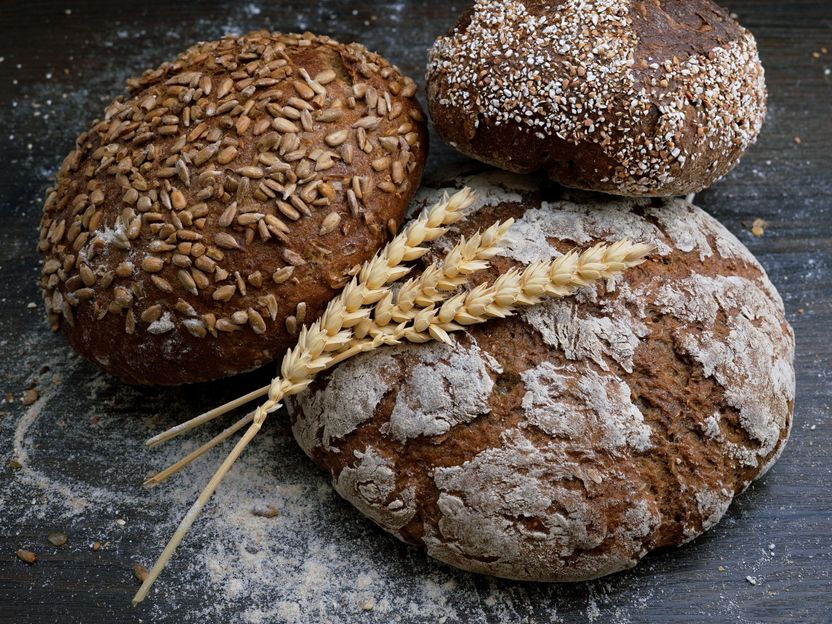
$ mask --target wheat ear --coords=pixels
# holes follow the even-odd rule
[[[242,451],[259,430],[270,412],[278,408],[284,395],[298,393],[306,388],[317,373],[325,368],[334,358],[332,352],[351,349],[355,353],[394,341],[391,337],[379,335],[370,343],[351,345],[353,338],[350,328],[370,314],[369,306],[382,299],[389,291],[389,285],[407,274],[411,270],[401,264],[420,258],[428,249],[424,244],[436,240],[446,232],[448,226],[460,220],[464,210],[473,203],[474,195],[471,189],[465,188],[449,198],[446,193],[441,201],[423,212],[412,221],[375,256],[363,265],[358,275],[328,305],[322,316],[309,327],[303,326],[296,347],[288,351],[281,364],[281,375],[270,384],[267,400],[257,408],[251,424],[185,516],[134,597],[133,604],[141,602],[206,503]],[[208,420],[198,418],[188,427],[186,423],[148,441],[152,445],[174,437]],[[223,412],[212,410],[217,417]]]
[[[485,283],[445,300],[438,309],[432,306],[420,310],[411,322],[400,326],[390,333],[382,327],[369,331],[371,335],[385,333],[393,337],[419,343],[434,340],[450,342],[449,332],[463,330],[466,326],[482,323],[492,318],[504,318],[512,315],[517,308],[539,304],[544,298],[565,296],[597,280],[607,278],[642,263],[654,247],[639,243],[634,244],[625,240],[609,245],[599,244],[581,253],[571,252],[550,262],[542,261],[533,263],[522,270],[512,268],[489,284]]]
[[[403,263],[414,261],[429,250],[423,244],[435,241],[447,231],[447,227],[460,220],[464,211],[474,202],[474,193],[467,187],[449,197],[445,194],[442,199],[431,207],[424,210],[413,220],[373,258],[364,264],[357,279],[350,283],[339,296],[345,303],[367,305],[384,296],[387,292],[382,287],[405,276],[409,270]],[[146,440],[145,445],[152,447],[174,438],[188,431],[267,394],[270,386],[265,386],[175,426]]]

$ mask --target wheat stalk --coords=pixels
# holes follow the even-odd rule
[[[382,300],[373,307],[374,320],[362,319],[352,328],[353,340],[343,343],[344,349],[336,349],[337,355],[332,355],[324,367],[329,368],[361,351],[372,347],[372,341],[363,341],[372,327],[386,325],[392,320],[403,322],[415,315],[414,305],[430,305],[447,297],[449,292],[461,285],[471,274],[488,266],[487,260],[500,250],[496,245],[513,223],[512,219],[501,223],[496,223],[483,233],[478,233],[467,240],[463,237],[455,246],[442,262],[434,262],[417,278],[411,279],[400,288],[396,296],[396,304],[392,304],[394,296],[392,292],[387,292]],[[149,487],[157,485],[191,463],[254,419],[253,414],[249,414],[177,462],[146,479],[142,485]],[[226,405],[236,407],[269,392],[270,384]],[[222,408],[217,408],[183,425],[194,426],[223,414]],[[185,427],[180,425],[165,433],[172,435],[180,433]],[[162,434],[152,440],[154,446],[163,440]]]
[[[422,309],[409,324],[396,329],[391,335],[417,343],[435,340],[450,342],[448,332],[463,330],[466,326],[482,323],[492,318],[504,318],[512,315],[517,308],[536,305],[548,297],[562,297],[599,279],[609,278],[622,271],[642,263],[653,246],[623,240],[611,245],[599,244],[581,253],[572,251],[550,262],[542,261],[534,262],[522,270],[513,268],[502,274],[491,283],[485,283],[446,299],[438,309],[433,306]]]
[[[404,339],[414,342],[437,340],[449,342],[448,332],[462,330],[467,325],[484,322],[490,318],[510,316],[518,306],[534,305],[547,296],[562,296],[597,279],[611,276],[643,261],[651,246],[621,241],[612,245],[599,244],[580,254],[571,252],[550,262],[535,262],[523,270],[513,269],[501,275],[492,284],[484,284],[446,299],[445,294],[464,282],[465,275],[488,265],[484,260],[497,253],[496,243],[510,224],[495,224],[484,233],[462,241],[426,276],[409,281],[397,294],[395,305],[388,285],[408,273],[399,263],[422,256],[427,250],[408,244],[407,230],[413,234],[413,240],[436,240],[442,233],[440,210],[413,223],[398,237],[363,267],[360,273],[328,307],[320,319],[302,330],[296,347],[288,352],[281,365],[281,374],[268,386],[268,399],[255,410],[251,425],[229,454],[185,516],[133,599],[133,605],[141,601],[227,472],[265,421],[269,413],[278,408],[285,397],[305,390],[320,371],[353,355]],[[398,317],[404,320],[394,327],[389,324]],[[371,338],[356,336],[355,328]],[[434,304],[444,301],[437,310]]]
[[[489,266],[487,261],[499,251],[497,245],[513,223],[513,218],[501,223],[495,223],[483,233],[476,233],[469,239],[462,237],[442,261],[431,264],[419,277],[407,281],[398,291],[393,305],[394,295],[390,289],[373,307],[373,319],[363,318],[352,329],[352,340],[339,343],[332,351],[323,368],[329,368],[357,353],[375,347],[373,340],[363,340],[372,329],[376,340],[392,340],[388,334],[378,331],[378,327],[389,324],[391,320],[401,323],[413,317],[416,313],[415,305],[422,306],[431,305],[446,298],[449,292],[463,284],[470,275]],[[142,485],[148,487],[155,486],[188,465],[253,420],[253,414],[249,414],[177,462],[146,479]],[[236,407],[251,399],[268,393],[271,384],[227,404]],[[220,407],[207,413],[212,418],[219,416]]]

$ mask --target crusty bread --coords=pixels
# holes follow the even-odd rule
[[[478,0],[448,35],[438,39],[431,51],[428,72],[428,101],[433,122],[444,140],[471,157],[514,172],[545,171],[551,179],[566,186],[629,196],[671,196],[699,192],[732,169],[759,133],[766,111],[766,87],[754,37],[711,0],[617,0],[592,4],[576,0]]]
[[[204,381],[242,372],[280,357],[294,342],[298,327],[317,316],[331,297],[344,285],[353,267],[371,257],[400,225],[408,202],[419,183],[427,151],[426,124],[415,95],[416,84],[379,56],[356,44],[342,45],[326,37],[258,32],[196,45],[174,60],[127,82],[132,95],[108,105],[104,119],[80,136],[58,173],[56,188],[47,194],[38,245],[45,258],[41,282],[51,326],[62,330],[77,351],[127,382],[165,384]]]
[[[365,354],[343,363],[289,403],[294,435],[307,454],[331,473],[336,490],[381,527],[407,542],[424,545],[431,556],[463,569],[517,579],[548,581],[582,581],[630,567],[653,548],[683,544],[719,522],[735,495],[772,465],[782,450],[790,430],[794,392],[793,337],[779,296],[750,252],[713,218],[683,200],[610,200],[599,197],[545,202],[536,187],[501,174],[463,180],[480,193],[480,203],[458,229],[465,235],[507,216],[518,219],[495,263],[500,271],[581,246],[624,238],[655,243],[657,250],[649,261],[605,285],[583,289],[576,296],[531,307],[512,318],[485,323],[455,336],[453,344],[406,344]],[[429,202],[442,191],[424,191],[414,203]],[[494,279],[493,271],[478,278]]]

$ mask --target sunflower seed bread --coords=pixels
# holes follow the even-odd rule
[[[346,282],[355,266],[372,256],[399,227],[409,201],[419,183],[427,152],[426,122],[416,98],[416,84],[379,56],[358,44],[343,45],[324,36],[255,32],[196,45],[171,62],[128,81],[129,97],[116,99],[89,131],[82,134],[60,168],[55,188],[48,192],[41,221],[39,249],[45,257],[40,283],[52,329],[61,330],[79,353],[127,382],[146,384],[174,384],[209,380],[246,371],[282,356],[304,322],[313,319]]]
[[[685,200],[611,199],[574,192],[572,199],[545,200],[535,182],[493,173],[457,181],[477,189],[480,199],[456,232],[468,235],[498,219],[517,219],[495,264],[500,272],[579,247],[625,238],[655,243],[657,252],[646,263],[605,284],[522,311],[516,317],[488,322],[455,335],[453,343],[406,344],[361,355],[325,374],[306,392],[289,401],[294,436],[308,455],[331,474],[337,492],[381,527],[406,542],[422,545],[430,556],[463,569],[514,579],[541,581],[587,580],[634,566],[649,550],[685,543],[718,523],[733,499],[777,460],[790,432],[794,394],[793,335],[777,292],[748,250],[718,222]],[[437,197],[442,189],[419,191],[416,207]],[[494,270],[478,279],[494,279]]]
[[[520,173],[543,171],[553,180],[566,186],[627,196],[669,196],[701,191],[732,169],[757,137],[766,114],[766,87],[754,37],[711,0],[607,0],[590,3],[579,0],[477,0],[447,36],[438,38],[431,51],[428,72],[428,98],[431,117],[442,138],[464,154],[504,169]]]

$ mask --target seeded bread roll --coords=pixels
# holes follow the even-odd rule
[[[423,545],[431,556],[462,569],[515,579],[542,581],[588,580],[633,566],[652,549],[685,543],[716,524],[736,495],[776,462],[791,428],[794,391],[793,337],[779,296],[750,252],[713,218],[683,200],[623,200],[543,201],[539,192],[521,182],[511,189],[486,176],[462,181],[480,191],[480,203],[458,229],[467,236],[499,219],[517,219],[495,264],[500,272],[575,248],[623,238],[652,242],[658,247],[651,260],[612,281],[523,311],[513,318],[491,321],[454,335],[453,344],[406,344],[361,355],[338,366],[289,402],[294,436],[309,456],[331,474],[336,490],[378,525],[406,542]],[[440,191],[421,193],[417,204],[437,198]],[[494,279],[493,270],[478,279]]]
[[[577,0],[478,0],[447,36],[439,38],[431,50],[428,71],[428,101],[433,122],[444,140],[471,157],[517,173],[544,171],[551,179],[566,186],[628,196],[669,196],[701,191],[733,168],[758,135],[766,113],[766,87],[754,37],[711,0],[617,0],[592,4]]]
[[[129,383],[174,384],[209,380],[246,371],[282,356],[294,344],[297,328],[315,318],[348,279],[354,266],[371,257],[398,227],[421,176],[427,152],[426,126],[411,79],[359,44],[342,45],[324,36],[258,33],[196,45],[171,62],[128,82],[130,97],[117,99],[105,110],[105,117],[80,137],[58,172],[56,188],[48,192],[41,223],[39,250],[45,255],[41,284],[52,329],[61,329],[78,352]]]

